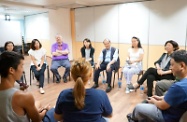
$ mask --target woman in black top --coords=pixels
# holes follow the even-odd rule
[[[147,81],[147,85],[148,89],[147,93],[148,97],[151,97],[152,95],[153,81],[158,80],[166,79],[171,80],[169,79],[173,80],[176,78],[174,77],[170,68],[170,58],[171,60],[170,56],[173,52],[179,49],[179,47],[177,43],[178,42],[172,41],[174,40],[170,40],[166,42],[164,46],[165,46],[165,50],[168,52],[162,54],[162,56],[154,63],[155,67],[155,68],[152,67],[147,70],[136,84],[129,86],[129,89],[135,89],[135,90],[140,87],[139,86],[143,84],[146,79]]]
[[[83,40],[83,47],[81,49],[81,54],[83,58],[87,58],[85,59],[90,62],[91,66],[94,66],[94,54],[95,50],[92,46],[90,39],[87,38]]]

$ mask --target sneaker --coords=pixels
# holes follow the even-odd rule
[[[125,93],[128,93],[126,94],[130,93],[130,91],[128,87],[127,85]]]
[[[40,93],[43,94],[46,92],[42,89],[44,88],[40,88]]]
[[[128,85],[129,91],[132,92],[134,91],[134,88],[132,83]]]

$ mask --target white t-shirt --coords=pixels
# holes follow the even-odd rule
[[[130,60],[133,61],[138,60],[141,54],[144,54],[144,52],[142,48],[138,48],[138,51],[136,52],[133,51],[133,48],[129,48],[128,51]],[[141,66],[142,68],[142,62],[136,62],[132,64],[130,65],[132,66]]]
[[[30,49],[28,52],[28,54],[33,56],[34,57],[37,64],[40,64],[42,57],[46,55],[46,50],[43,48],[38,49],[40,50],[36,50]],[[33,61],[31,59],[31,65],[34,65]],[[44,62],[45,62],[45,61],[44,60]]]

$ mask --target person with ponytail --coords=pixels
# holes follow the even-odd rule
[[[95,89],[91,88],[87,88],[87,84],[92,75],[92,69],[90,64],[85,58],[81,58],[77,60],[75,60],[75,61],[71,68],[71,73],[72,77],[75,82],[74,88],[67,89],[62,91],[59,95],[56,103],[54,116],[56,120],[66,122],[108,122],[107,117],[111,117],[112,115],[112,107],[108,98],[108,97],[104,91],[102,90]]]

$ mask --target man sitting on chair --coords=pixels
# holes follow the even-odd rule
[[[56,35],[56,44],[55,42],[52,46],[51,53],[52,51],[52,57],[53,55],[52,59],[51,70],[56,77],[57,79],[57,81],[55,82],[60,83],[61,77],[57,69],[61,66],[65,67],[65,72],[63,76],[63,80],[66,84],[67,80],[67,76],[69,75],[70,71],[70,62],[68,58],[69,51],[68,44],[64,43],[62,40],[62,36],[60,35]]]
[[[98,61],[95,68],[94,76],[94,80],[95,84],[91,87],[93,88],[97,88],[99,85],[98,86],[98,81],[99,75],[101,71],[106,70],[107,78],[108,88],[107,86],[106,92],[110,92],[111,90],[111,84],[112,72],[113,70],[117,70],[118,69],[120,64],[119,62],[118,49],[117,49],[113,47],[111,47],[111,43],[109,39],[105,39],[103,42],[103,43],[105,47],[105,49],[103,49],[103,50],[100,54]]]

